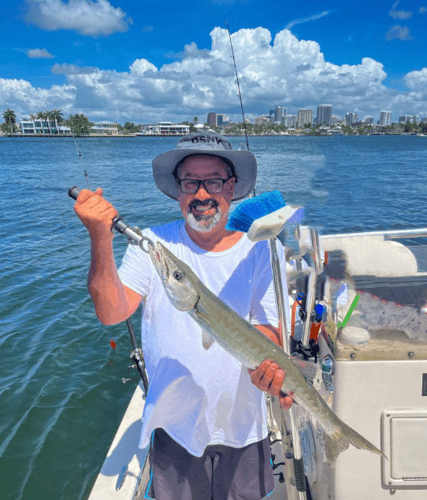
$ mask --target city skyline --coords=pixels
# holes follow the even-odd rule
[[[0,53],[0,102],[3,108],[13,109],[19,119],[45,109],[61,109],[64,115],[83,113],[94,121],[104,120],[146,122],[169,119],[179,122],[205,115],[212,109],[219,109],[236,122],[240,116],[240,106],[225,19],[229,20],[245,112],[252,121],[277,103],[288,110],[313,109],[323,103],[331,104],[340,117],[351,111],[360,117],[377,115],[378,109],[389,110],[394,116],[409,115],[427,116],[427,71],[423,55],[427,47],[424,25],[427,18],[427,0],[417,2],[406,0],[370,2],[362,0],[356,5],[330,0],[323,9],[313,0],[300,5],[285,5],[278,0],[218,0],[203,3],[191,1],[184,5],[169,1],[143,0],[20,0],[4,5],[2,12],[2,49]]]

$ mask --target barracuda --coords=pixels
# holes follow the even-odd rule
[[[293,392],[293,399],[314,417],[326,433],[324,445],[327,460],[333,466],[338,455],[348,448],[350,444],[359,449],[364,449],[379,455],[384,455],[375,446],[343,422],[333,413],[320,395],[304,375],[300,368],[308,366],[299,360],[290,357],[274,343],[211,292],[198,278],[187,264],[181,261],[159,242],[154,246],[149,246],[149,253],[153,263],[161,279],[167,295],[174,307],[181,311],[186,311],[203,329],[203,345],[207,350],[215,341],[231,355],[248,368],[255,369],[266,359],[273,359],[286,373],[282,388],[283,393]]]

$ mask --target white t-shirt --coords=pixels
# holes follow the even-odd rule
[[[264,439],[267,435],[265,398],[263,393],[252,384],[247,369],[238,362],[215,342],[207,351],[202,347],[202,330],[188,313],[179,311],[172,306],[149,256],[138,247],[129,245],[118,273],[123,284],[146,298],[143,310],[141,330],[142,334],[142,344],[150,385],[144,409],[140,445],[143,449],[148,445],[153,429],[161,427],[177,442],[195,456],[201,456],[208,445],[221,444],[239,448]],[[184,221],[179,221],[167,225],[144,230],[143,234],[154,242],[159,241],[190,267],[207,287],[240,315],[253,324],[271,324],[277,327],[277,314],[270,262],[270,250],[267,242],[251,243],[245,235],[232,247],[222,252],[211,252],[203,250],[191,240],[186,231]],[[282,268],[283,289],[287,291],[283,247],[278,244]],[[286,307],[288,311],[288,296],[285,292]]]

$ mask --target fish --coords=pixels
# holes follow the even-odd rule
[[[203,284],[190,267],[179,259],[159,241],[154,245],[149,247],[150,258],[161,280],[167,296],[176,309],[187,312],[202,329],[202,341],[204,349],[209,349],[215,341],[219,345],[244,366],[254,370],[266,359],[274,360],[286,373],[281,389],[283,393],[292,394],[292,398],[314,418],[325,431],[323,446],[327,460],[333,468],[339,454],[352,446],[386,457],[379,449],[336,416],[310,381],[310,365],[319,368],[316,364],[300,360],[287,355],[282,349],[237,313],[220,299]]]

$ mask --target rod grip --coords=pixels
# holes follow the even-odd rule
[[[304,467],[303,458],[298,459],[294,458],[294,469],[295,473],[296,487],[299,492],[305,492],[306,490],[306,481],[304,471]]]
[[[123,234],[124,232],[128,227],[128,226],[123,220],[121,217],[117,217],[113,220],[111,230],[113,231],[114,229]],[[80,192],[80,189],[76,186],[74,186],[68,190],[68,195],[75,200],[77,200],[77,198]]]
[[[286,397],[290,395],[288,394],[282,391],[280,391],[280,395],[283,397]],[[294,400],[293,399],[291,396],[290,396],[291,398],[293,401],[293,404],[299,404]]]
[[[77,198],[80,192],[79,188],[76,186],[74,186],[68,190],[68,195],[75,200],[77,200]]]

